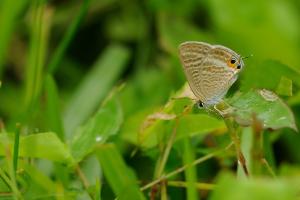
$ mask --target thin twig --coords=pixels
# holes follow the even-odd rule
[[[175,124],[171,135],[169,139],[166,147],[162,158],[158,168],[157,173],[155,177],[158,178],[162,175],[164,169],[168,158],[174,141],[176,137],[177,129],[179,123],[179,119],[177,117],[175,120]]]
[[[168,199],[167,196],[167,181],[163,181],[161,185],[161,200],[167,200]]]
[[[249,176],[249,172],[247,167],[245,158],[241,150],[240,145],[239,136],[238,138],[237,130],[232,126],[234,126],[231,118],[227,119],[228,118],[224,118],[225,123],[228,129],[229,134],[235,146],[237,159],[238,159],[238,163],[241,164],[242,167],[244,172],[247,177]]]
[[[270,174],[271,174],[273,178],[276,178],[276,175],[271,167],[268,162],[265,158],[262,158],[261,161],[266,167],[266,168]]]
[[[12,195],[14,199],[23,199],[20,192],[16,186],[15,182],[9,178],[1,168],[0,169],[0,175],[4,181],[8,184],[11,189],[13,193],[13,195]]]
[[[225,149],[218,150],[212,153],[206,155],[200,158],[199,158],[193,162],[189,164],[187,164],[163,176],[162,176],[156,180],[155,180],[140,188],[141,190],[142,191],[143,191],[157,184],[162,181],[171,177],[182,172],[187,168],[191,166],[193,166],[201,163],[227,150],[232,144],[231,142]]]
[[[76,172],[77,172],[82,183],[85,189],[88,189],[90,185],[87,179],[81,169],[79,165],[77,165],[76,168]]]
[[[88,191],[88,192],[89,195],[91,199],[95,199],[94,195],[91,193],[93,192],[89,192],[90,191],[89,189],[90,185],[85,175],[82,171],[79,165],[77,163],[76,168],[76,172],[77,172],[80,179],[86,191]]]
[[[203,183],[194,182],[195,187],[199,189],[200,190],[213,190],[215,188],[215,184]],[[169,181],[167,182],[168,186],[179,187],[188,187],[188,183],[183,181]]]

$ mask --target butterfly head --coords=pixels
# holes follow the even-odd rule
[[[243,68],[244,64],[243,59],[241,56],[237,55],[232,55],[227,61],[228,68],[229,67],[233,69],[238,72],[239,71]]]

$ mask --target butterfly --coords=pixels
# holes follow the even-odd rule
[[[239,72],[243,69],[244,65],[243,58],[238,54],[232,50],[224,46],[220,45],[212,45],[204,42],[188,41],[180,44],[179,49],[180,59],[187,79],[190,87],[192,91],[197,98],[199,105],[206,107],[218,104],[223,98],[233,83],[237,80]]]

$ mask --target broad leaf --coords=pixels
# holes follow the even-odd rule
[[[55,133],[51,132],[47,132],[43,133],[32,134],[27,136],[20,136],[19,153],[19,157],[42,158],[54,161],[65,163],[72,165],[74,161],[67,146],[59,139]],[[13,145],[13,138],[9,137],[6,133],[0,133],[0,155],[5,155],[5,150]]]
[[[110,45],[105,51],[98,59],[93,67],[81,82],[79,86],[74,93],[73,97],[70,100],[64,114],[64,122],[66,133],[67,138],[74,134],[74,130],[79,126],[96,110],[100,103],[109,92],[112,89],[113,85],[120,75],[124,69],[129,58],[129,50],[122,46],[114,45]]]
[[[287,127],[297,130],[295,123],[294,115],[287,105],[274,93],[265,89],[260,90],[251,90],[245,93],[237,93],[233,98],[229,100],[229,104],[234,107],[235,110],[234,115],[237,122],[243,125],[250,125],[252,121],[253,115],[254,113],[258,119],[263,123],[264,128],[277,129]]]
[[[113,97],[106,102],[105,105],[100,108],[95,115],[88,120],[84,125],[77,130],[72,141],[71,146],[72,153],[76,161],[79,161],[94,149],[94,146],[98,143],[103,143],[111,136],[117,133],[123,120],[123,114],[119,102]]]

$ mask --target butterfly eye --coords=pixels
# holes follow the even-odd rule
[[[230,62],[231,64],[235,64],[236,60],[235,58],[232,58]]]

